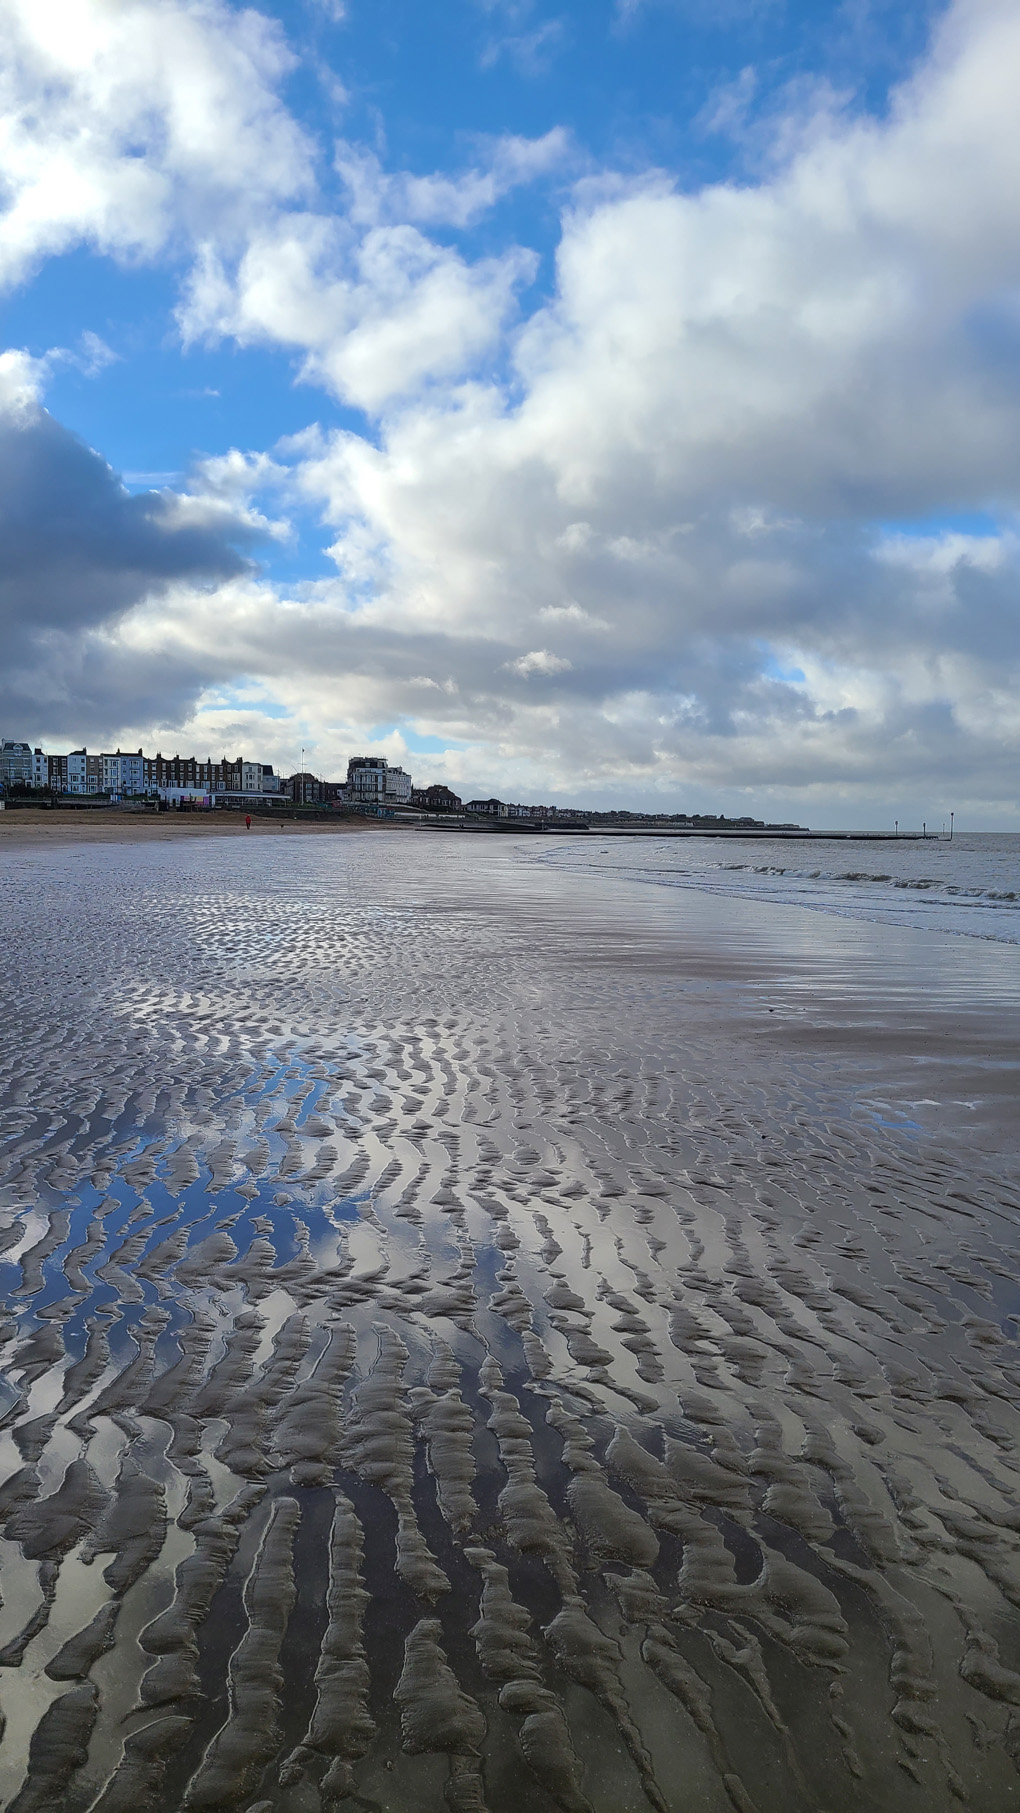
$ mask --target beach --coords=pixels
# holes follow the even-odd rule
[[[249,827],[241,811],[219,810],[148,812],[110,808],[37,809],[29,807],[0,811],[0,853],[5,849],[86,843],[165,842],[184,837],[212,837],[302,835],[333,835],[382,829],[385,821],[353,816],[311,822],[284,816],[252,815]]]
[[[330,837],[340,827],[162,817],[55,827],[0,813],[4,1038],[0,1053],[0,1228],[5,1337],[0,1458],[0,1803],[11,1813],[171,1813],[235,1808],[250,1813],[887,1813],[1020,1807],[1020,1294],[1017,1257],[1017,960],[1004,850],[964,846],[932,874],[906,866],[868,884],[863,866],[750,880],[730,846],[717,860],[564,839],[440,838],[375,824],[372,837]]]

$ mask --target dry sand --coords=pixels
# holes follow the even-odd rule
[[[275,818],[253,815],[250,829],[245,826],[245,814],[231,810],[153,813],[108,808],[57,809],[9,808],[0,813],[0,850],[21,847],[26,848],[73,843],[90,843],[170,841],[180,837],[323,835],[408,828],[389,821],[342,817],[332,821],[303,821],[282,816]]]
[[[693,972],[679,931],[639,898],[545,895],[509,850],[467,857],[454,842],[292,843],[285,859],[180,843],[174,850],[11,852],[5,859],[5,1038],[0,1053],[0,1238],[7,1249],[6,1414],[0,1429],[0,1795],[9,1813],[988,1813],[1020,1803],[1020,1366],[1015,1177],[994,1155],[883,1127],[841,1074],[835,1044],[823,1056],[790,1044],[798,997],[766,977],[781,1024],[755,1021],[762,975],[745,958],[745,987],[707,983],[706,925],[727,938],[726,906],[712,901]]]

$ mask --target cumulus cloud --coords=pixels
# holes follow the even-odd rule
[[[308,140],[277,97],[277,86],[294,61],[277,26],[252,9],[238,12],[217,0],[119,0],[115,6],[104,0],[0,0],[4,52],[0,83],[0,193],[0,284],[21,280],[42,258],[83,243],[122,258],[152,258],[179,232],[235,226],[265,210],[267,203],[297,195],[309,182],[311,162]]]
[[[304,145],[274,97],[287,52],[263,21],[177,0],[155,10],[138,2],[92,20],[197,19],[231,46],[234,120],[265,119],[286,150],[269,202],[232,215],[222,174],[191,180],[204,152],[171,168],[162,148],[139,160],[164,224],[177,191],[221,199],[187,203],[209,231],[180,316],[187,333],[297,349],[305,378],[373,415],[371,432],[317,431],[266,454],[234,455],[210,470],[179,518],[151,503],[161,533],[182,535],[195,508],[222,549],[229,525],[266,526],[253,498],[271,484],[325,521],[338,576],[283,597],[270,586],[225,573],[213,613],[186,574],[167,609],[151,590],[104,632],[109,662],[265,685],[332,761],[381,723],[467,746],[415,768],[504,790],[682,797],[868,798],[952,784],[958,800],[1014,803],[1020,724],[1020,625],[1015,608],[1018,548],[1009,520],[1020,491],[1020,391],[1016,370],[1020,230],[1014,197],[1020,126],[1012,75],[1020,60],[1020,15],[1008,0],[956,0],[920,66],[879,119],[828,110],[777,121],[774,154],[755,181],[684,191],[664,173],[586,175],[564,212],[553,291],[527,313],[533,254],[512,244],[476,259],[429,229],[467,225],[531,168],[558,171],[563,141],[504,141],[455,178],[391,176],[367,153],[342,149],[346,212],[302,197]],[[99,244],[145,249],[113,146]],[[967,512],[991,511],[1001,524],[976,535],[957,526]],[[34,375],[23,363],[7,373],[14,412]],[[534,23],[520,4],[501,21],[519,35]],[[23,47],[27,9],[13,7]]]
[[[436,244],[410,224],[380,226],[356,237],[345,222],[321,215],[291,213],[251,236],[240,260],[232,270],[209,245],[193,277],[179,316],[186,339],[231,337],[242,344],[278,344],[304,352],[303,375],[328,387],[344,400],[373,412],[431,380],[458,376],[496,342],[518,286],[534,273],[535,256],[521,249],[470,264],[453,249]]]
[[[1016,624],[1008,606],[1017,554],[1009,534],[937,543],[876,536],[874,521],[980,508],[1018,495],[1018,395],[1004,355],[1020,261],[1012,177],[1020,133],[1008,71],[1020,54],[1020,19],[998,0],[975,0],[953,9],[919,73],[894,96],[888,118],[819,121],[767,180],[685,194],[664,178],[580,184],[559,245],[557,293],[511,339],[515,385],[474,384],[386,409],[379,445],[338,433],[303,462],[301,480],[339,529],[335,555],[352,582],[367,588],[358,631],[450,639],[454,670],[470,675],[478,637],[511,646],[497,667],[519,678],[537,649],[570,666],[554,737],[540,706],[509,700],[500,748],[606,783],[630,754],[650,785],[696,775],[708,784],[796,786],[798,775],[878,788],[945,763],[1013,799],[1016,785],[1002,751],[1019,732],[1000,664],[1017,662]],[[565,598],[610,630],[594,654]],[[776,650],[805,674],[796,685],[777,677]],[[985,700],[996,747],[978,728]]]

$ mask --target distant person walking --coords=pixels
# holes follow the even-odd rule
[[[250,830],[252,821],[250,815],[246,815],[245,822],[247,830]]]

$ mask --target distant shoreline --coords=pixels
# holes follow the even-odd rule
[[[299,818],[253,810],[250,831],[245,827],[245,815],[236,809],[205,809],[193,811],[143,812],[108,807],[17,808],[0,811],[0,849],[78,843],[173,841],[183,837],[235,837],[293,835],[332,835],[398,830],[418,830],[489,837],[519,836],[534,839],[537,828],[527,823],[477,823],[348,816]],[[654,837],[680,839],[723,839],[741,841],[909,843],[945,841],[936,833],[907,833],[709,828],[604,825],[596,822],[586,827],[550,824],[542,828],[546,837],[555,835],[631,839]]]

